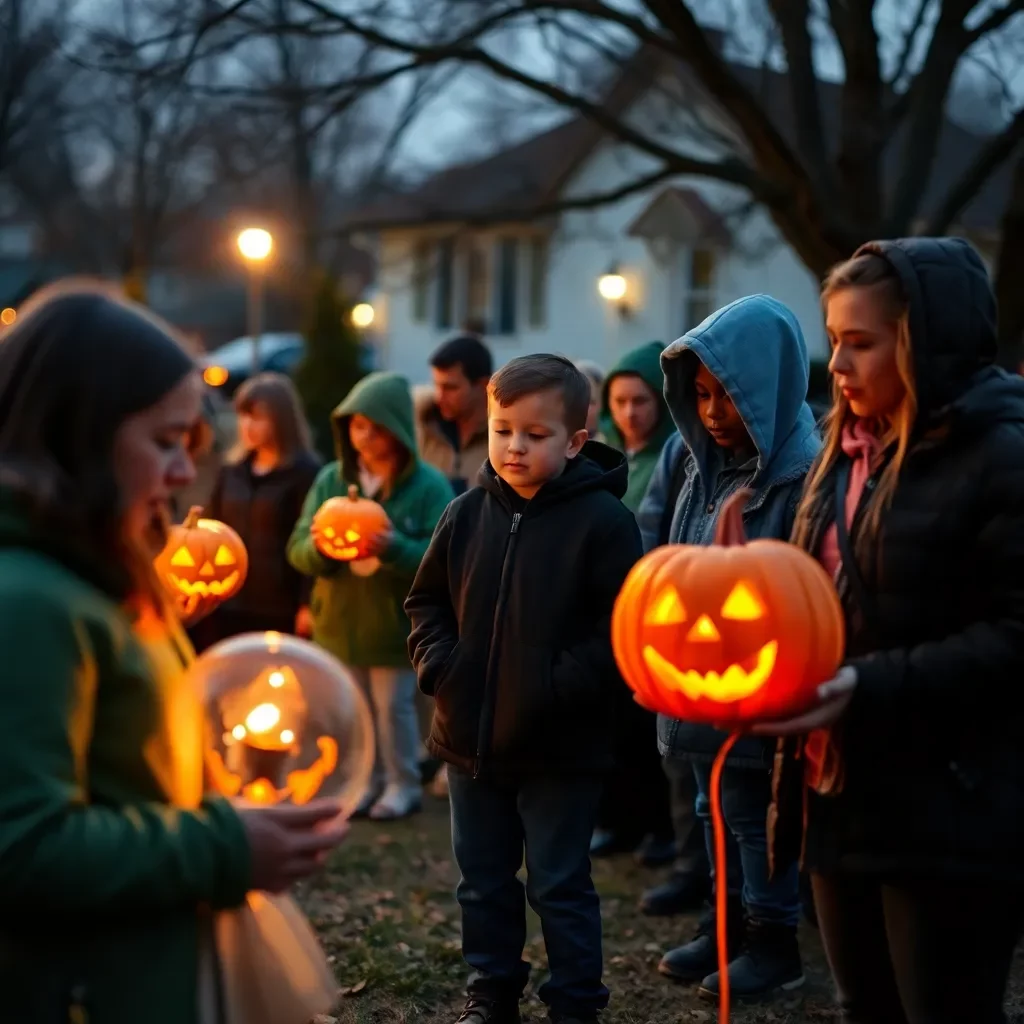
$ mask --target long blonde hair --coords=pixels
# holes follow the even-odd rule
[[[266,372],[251,378],[241,385],[234,399],[235,410],[239,413],[250,412],[258,402],[265,407],[272,423],[274,439],[282,465],[287,465],[295,461],[299,455],[312,453],[311,433],[303,408],[301,400],[291,379],[283,374]],[[248,453],[239,440],[228,454],[228,461],[237,462],[244,460]]]
[[[885,468],[871,497],[862,542],[869,544],[877,537],[883,515],[891,504],[901,470],[909,448],[918,410],[907,300],[898,274],[889,261],[874,253],[864,253],[833,266],[823,284],[821,298],[824,307],[833,293],[850,288],[871,288],[878,301],[884,304],[886,317],[897,326],[896,365],[905,390],[904,398],[896,412],[882,424],[881,442],[887,448],[895,444],[895,451]],[[840,455],[843,429],[855,418],[845,397],[833,377],[832,386],[832,405],[823,422],[823,448],[810,473],[797,511],[794,532],[794,541],[805,548],[809,544],[814,516],[824,499],[823,486]]]

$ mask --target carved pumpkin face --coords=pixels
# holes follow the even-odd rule
[[[233,596],[241,589],[247,575],[248,559],[245,547],[238,534],[221,521],[199,518],[200,508],[193,508],[184,523],[171,528],[167,545],[154,563],[158,574],[186,621]]]
[[[352,561],[366,558],[369,539],[387,528],[390,522],[385,511],[377,502],[359,497],[358,490],[354,485],[349,488],[348,496],[328,499],[317,512],[314,518],[314,537],[317,548],[327,558],[342,561]]]
[[[718,542],[713,546],[670,545],[652,550],[632,569],[617,600],[613,616],[613,644],[620,669],[642,705],[675,718],[710,724],[725,725],[787,717],[807,708],[814,701],[816,686],[832,677],[841,660],[845,640],[842,612],[832,583],[820,565],[801,549],[781,541],[765,540],[743,543],[741,510],[750,492],[741,492],[742,502],[730,501],[720,514]]]

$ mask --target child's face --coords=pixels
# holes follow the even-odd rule
[[[252,451],[273,445],[275,439],[272,420],[269,411],[263,402],[255,402],[246,410],[239,413],[238,418],[238,429],[240,438],[243,445],[247,450]]]
[[[391,461],[397,449],[397,442],[389,432],[362,414],[354,414],[349,421],[349,438],[353,447],[364,462],[370,464],[378,464]]]
[[[695,379],[698,414],[703,425],[718,446],[729,449],[737,449],[750,446],[750,438],[740,415],[728,394],[716,378],[709,372],[705,366],[701,365]]]
[[[533,497],[544,483],[560,475],[568,458],[576,457],[587,438],[585,429],[570,433],[565,423],[562,396],[556,391],[546,391],[525,396],[509,406],[500,406],[491,399],[488,412],[488,451],[490,462],[499,476],[521,496],[528,499]]]

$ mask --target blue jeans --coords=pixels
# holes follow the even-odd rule
[[[769,878],[767,850],[767,815],[771,797],[771,780],[768,771],[727,765],[722,772],[722,806],[726,827],[727,886],[730,895],[741,898],[751,918],[762,922],[796,926],[799,920],[799,870],[797,863]],[[704,821],[706,846],[714,880],[714,839],[710,811],[710,763],[694,762],[693,766],[697,784],[696,813]]]
[[[537,994],[552,1010],[566,1015],[589,1016],[608,1005],[608,991],[602,983],[602,929],[598,895],[591,879],[589,846],[603,789],[601,778],[544,778],[501,781],[477,778],[452,769],[448,770],[454,856],[461,874],[456,894],[462,913],[463,956],[473,971],[467,990],[470,995],[517,1003],[525,987],[531,966],[522,959],[526,938],[526,899],[540,918],[551,974]],[[525,888],[517,876],[525,858],[527,877]]]

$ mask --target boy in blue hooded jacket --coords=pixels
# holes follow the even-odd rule
[[[749,486],[754,492],[742,513],[748,537],[789,539],[805,476],[820,447],[813,415],[806,401],[810,360],[799,324],[789,307],[765,295],[754,295],[729,303],[663,351],[666,401],[686,448],[683,476],[669,532],[670,543],[712,544],[720,508],[736,489]],[[773,743],[753,736],[739,741],[728,758],[722,778],[723,807],[727,828],[727,883],[729,896],[730,982],[734,996],[753,998],[799,987],[804,981],[796,934],[800,911],[797,864],[777,865],[774,876],[769,875],[766,831]],[[659,750],[669,759],[682,758],[692,763],[697,785],[696,813],[704,820],[709,857],[714,862],[709,808],[711,763],[726,735],[712,728],[658,716]],[[664,955],[658,970],[680,981],[701,983],[701,994],[717,998],[719,986],[714,910],[705,916],[693,941]],[[637,517],[646,547],[669,488],[678,447],[667,446]]]

